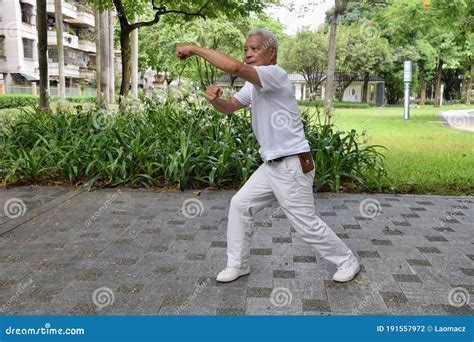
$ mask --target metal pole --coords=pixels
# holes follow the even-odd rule
[[[440,106],[444,105],[443,104],[444,90],[444,84],[441,84],[440,97]]]
[[[411,61],[405,61],[404,64],[404,86],[405,84],[404,93],[404,119],[407,120],[409,119],[410,105],[410,84],[412,80],[412,65]]]
[[[410,109],[410,84],[409,82],[405,82],[404,85],[405,85],[404,92],[404,119],[407,120],[409,119]]]

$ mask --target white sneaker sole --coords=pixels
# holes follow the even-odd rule
[[[356,270],[352,276],[350,277],[345,278],[341,279],[334,279],[333,277],[333,281],[341,283],[348,282],[354,279],[360,271],[360,265],[358,265]]]
[[[243,276],[249,275],[250,273],[250,269],[248,269],[244,271],[237,276],[233,278],[221,279],[219,280],[216,276],[216,280],[217,282],[226,283],[234,281]]]

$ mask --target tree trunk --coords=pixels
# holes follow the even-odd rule
[[[340,15],[344,13],[350,0],[335,0],[334,12],[331,19],[330,34],[329,46],[328,51],[328,65],[326,77],[325,94],[325,109],[328,110],[333,106],[328,102],[334,100],[334,77],[336,57],[336,40],[338,21]]]
[[[49,103],[48,87],[49,85],[48,71],[47,50],[47,0],[37,0],[37,20],[38,42],[39,74],[40,72],[39,91],[40,97],[39,106],[40,110],[50,112]]]
[[[362,97],[361,102],[366,103],[368,102],[368,94],[369,76],[367,73],[366,76],[365,75],[364,80],[362,92]]]
[[[109,12],[108,10],[109,18],[109,74],[109,78],[108,82],[109,86],[109,101],[111,104],[115,103],[115,59],[114,36],[114,30],[115,14],[111,9]]]
[[[95,33],[96,55],[96,63],[95,67],[96,81],[96,99],[97,105],[99,105],[100,107],[101,93],[100,81],[101,77],[101,72],[100,68],[101,64],[101,54],[100,37],[100,33],[102,29],[100,23],[101,25],[100,19],[100,15],[99,11],[95,8]]]
[[[426,86],[425,73],[423,69],[421,67],[419,70],[419,77],[420,95],[420,100],[419,105],[422,106],[425,104],[426,96]]]
[[[109,68],[110,60],[109,55],[110,51],[109,46],[109,26],[108,11],[103,11],[100,15],[100,24],[101,28],[100,33],[100,52],[101,56],[100,61],[100,67],[101,71],[100,76],[100,86],[101,90],[100,95],[100,99],[99,103],[102,108],[109,108],[110,101],[109,94]]]
[[[466,88],[466,95],[464,103],[466,105],[470,105],[470,101],[472,92],[472,88],[474,76],[474,62],[471,63],[471,68],[470,72],[471,74],[467,81]]]
[[[131,44],[130,33],[131,33],[129,29],[121,25],[120,39],[122,56],[121,55],[122,63],[122,78],[120,92],[120,102],[122,99],[127,97],[129,90],[131,75],[131,70],[130,66],[131,62]]]
[[[437,67],[437,72],[435,81],[434,98],[434,107],[440,107],[441,103],[441,92],[442,72],[442,60],[439,60]]]
[[[325,103],[325,107],[329,107],[328,101],[332,101],[334,98],[334,76],[336,53],[336,39],[338,20],[339,13],[337,10],[337,3],[331,20],[330,33],[329,47],[328,54],[328,67],[326,76],[325,95],[326,102]]]
[[[65,91],[66,87],[64,71],[64,47],[63,40],[64,42],[63,33],[63,28],[62,7],[61,0],[55,0],[55,17],[57,45],[58,69],[59,73],[58,90],[58,94],[61,102],[65,102]]]
[[[139,78],[138,69],[138,29],[136,29],[132,31],[131,36],[132,53],[131,60],[131,84],[132,96],[136,98],[138,97],[138,82]]]

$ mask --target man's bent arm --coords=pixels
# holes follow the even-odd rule
[[[192,46],[191,50],[193,54],[200,56],[206,59],[210,63],[219,69],[233,75],[237,76],[258,86],[262,86],[257,72],[255,68],[251,66],[245,64],[239,61],[232,57],[226,55],[217,51],[209,49],[196,46]]]
[[[217,110],[222,113],[228,115],[240,109],[245,108],[245,106],[241,104],[238,100],[233,97],[229,100],[225,99],[217,98],[214,100],[210,101],[211,105]]]

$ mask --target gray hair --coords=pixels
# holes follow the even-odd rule
[[[260,28],[257,28],[250,30],[247,35],[247,38],[253,36],[257,35],[261,35],[265,40],[264,44],[264,48],[275,48],[276,51],[278,51],[278,43],[277,39],[273,33],[267,30]]]

